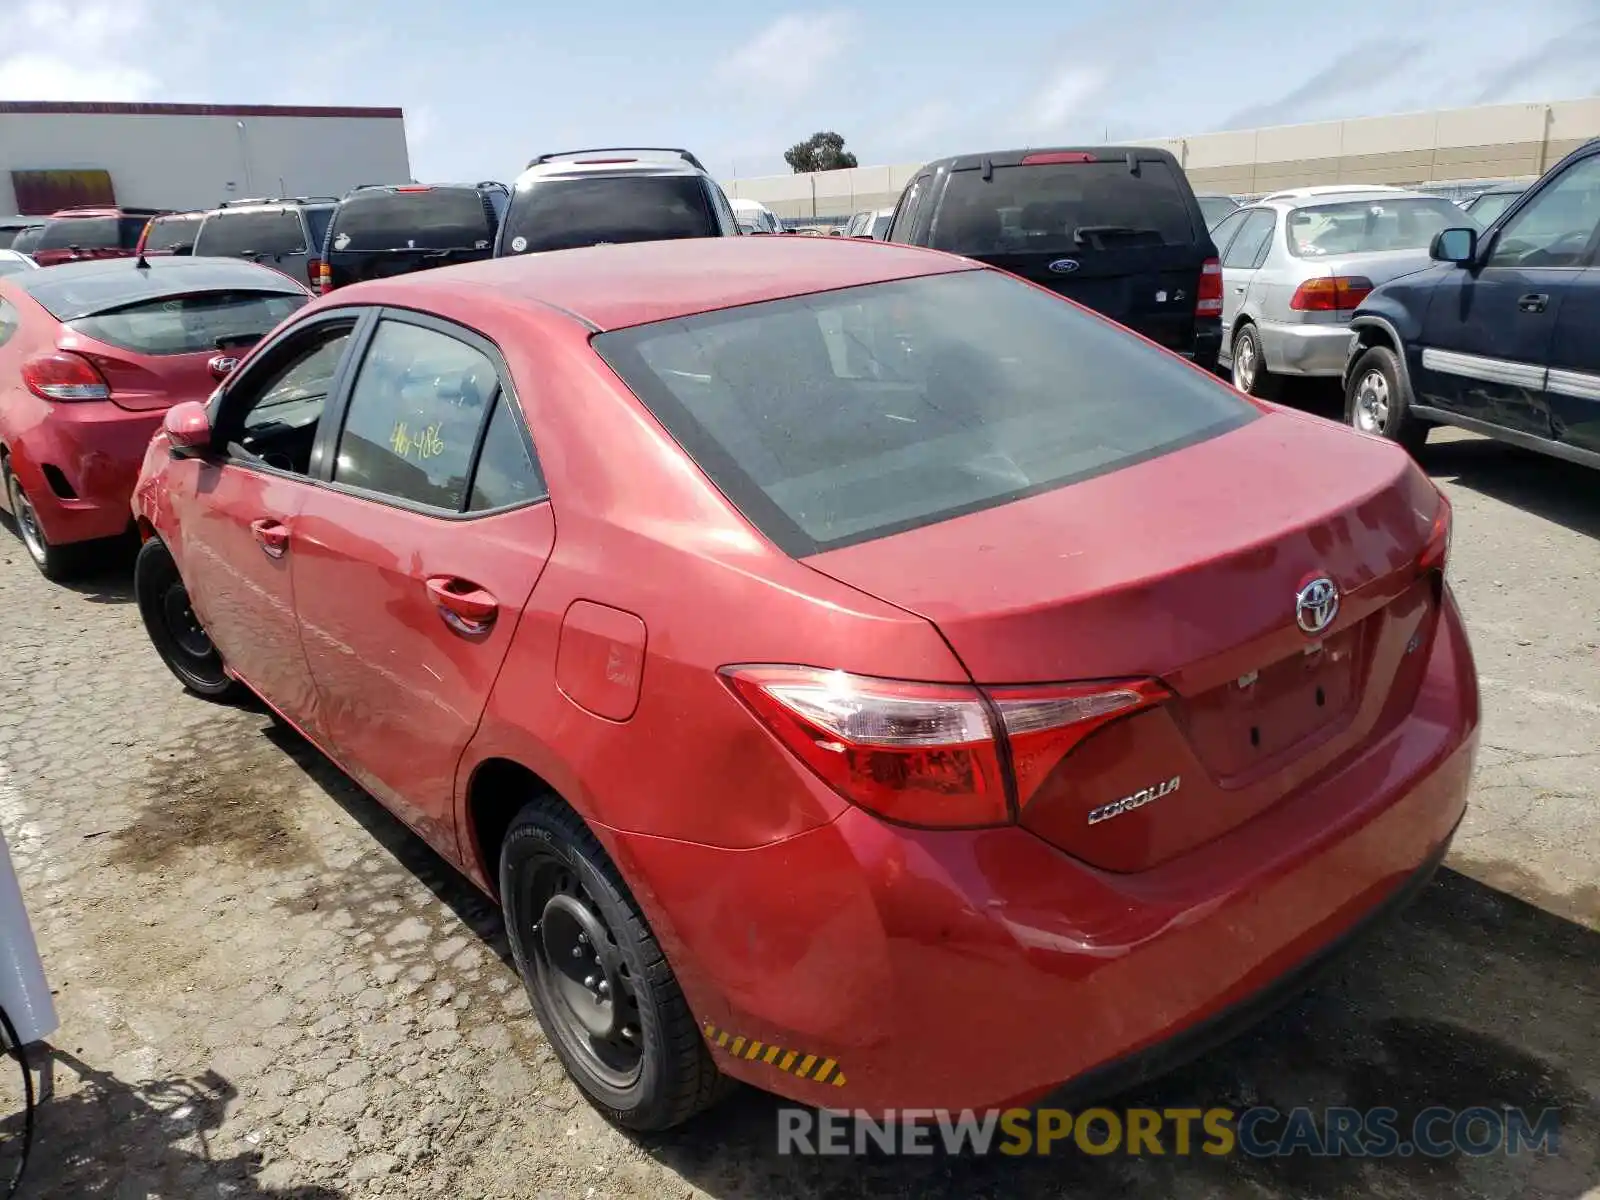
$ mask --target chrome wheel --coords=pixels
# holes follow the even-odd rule
[[[1258,365],[1254,337],[1242,334],[1235,343],[1233,358],[1232,374],[1234,386],[1242,392],[1250,393],[1254,387]]]
[[[11,485],[11,498],[13,511],[23,542],[36,563],[43,567],[48,563],[49,549],[35,511],[19,483],[13,478]]]
[[[1390,413],[1390,395],[1388,381],[1382,372],[1376,369],[1370,369],[1361,378],[1357,386],[1353,411],[1356,428],[1368,433],[1382,435],[1388,425]]]

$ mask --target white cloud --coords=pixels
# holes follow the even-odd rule
[[[1033,95],[1024,118],[1035,132],[1046,133],[1059,130],[1079,114],[1085,102],[1101,90],[1108,77],[1105,69],[1090,67],[1070,67],[1058,73]]]
[[[138,39],[148,28],[148,12],[139,0],[97,0],[73,3],[56,0],[30,0],[6,27],[6,44],[26,48],[7,54],[0,48],[0,98],[27,101],[145,101],[158,93],[161,81],[139,64]]]
[[[848,46],[853,22],[849,13],[835,11],[806,15],[788,15],[778,18],[729,54],[717,65],[716,76],[722,83],[781,93],[793,98],[811,89]]]

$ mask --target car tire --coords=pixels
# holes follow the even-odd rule
[[[501,849],[499,876],[505,923],[516,966],[549,1043],[579,1088],[613,1123],[638,1132],[658,1131],[682,1123],[717,1101],[731,1084],[717,1069],[668,962],[621,876],[591,831],[571,810],[551,796],[526,803],[510,826]]]
[[[1347,423],[1358,430],[1383,437],[1402,446],[1414,456],[1420,453],[1427,439],[1430,426],[1411,415],[1397,353],[1387,346],[1373,346],[1363,353],[1349,373],[1345,398],[1345,416]]]
[[[7,461],[1,473],[9,504],[17,530],[30,559],[45,578],[58,582],[71,578],[82,564],[77,545],[62,546],[51,544],[21,483],[11,471]]]
[[[168,547],[157,537],[143,544],[134,563],[134,589],[139,611],[152,644],[168,668],[189,691],[205,698],[221,702],[235,701],[247,694],[243,685],[227,674],[221,656],[194,615],[186,588]]]
[[[1259,334],[1253,325],[1247,324],[1239,329],[1233,340],[1231,359],[1231,379],[1236,389],[1253,397],[1270,400],[1276,399],[1281,392],[1281,378],[1269,372],[1266,368]]]

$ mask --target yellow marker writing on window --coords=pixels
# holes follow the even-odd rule
[[[415,433],[411,432],[406,422],[402,421],[395,425],[389,441],[392,450],[400,457],[415,457],[421,460],[427,460],[441,455],[446,448],[440,433],[440,423],[436,422]]]

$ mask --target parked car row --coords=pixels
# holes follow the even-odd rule
[[[1208,372],[1220,348],[1224,273],[1196,197],[1171,154],[1132,146],[980,153],[933,161],[913,178],[881,237],[741,237],[738,212],[691,154],[596,150],[538,157],[510,188],[382,186],[330,200],[235,202],[186,223],[152,219],[143,255],[26,269],[0,281],[0,471],[28,552],[47,575],[70,571],[74,545],[135,526],[134,593],[154,650],[187,690],[219,701],[254,693],[503,905],[512,953],[551,1046],[586,1096],[622,1125],[654,1130],[688,1119],[740,1079],[810,1105],[972,1109],[1028,1103],[1064,1083],[1112,1091],[1200,1049],[1216,1030],[1262,1008],[1357,930],[1425,885],[1462,816],[1477,735],[1476,671],[1447,581],[1450,506],[1403,450],[1239,393]],[[1307,256],[1343,229],[1338,215],[1303,228]],[[418,270],[455,250],[482,260]]]

